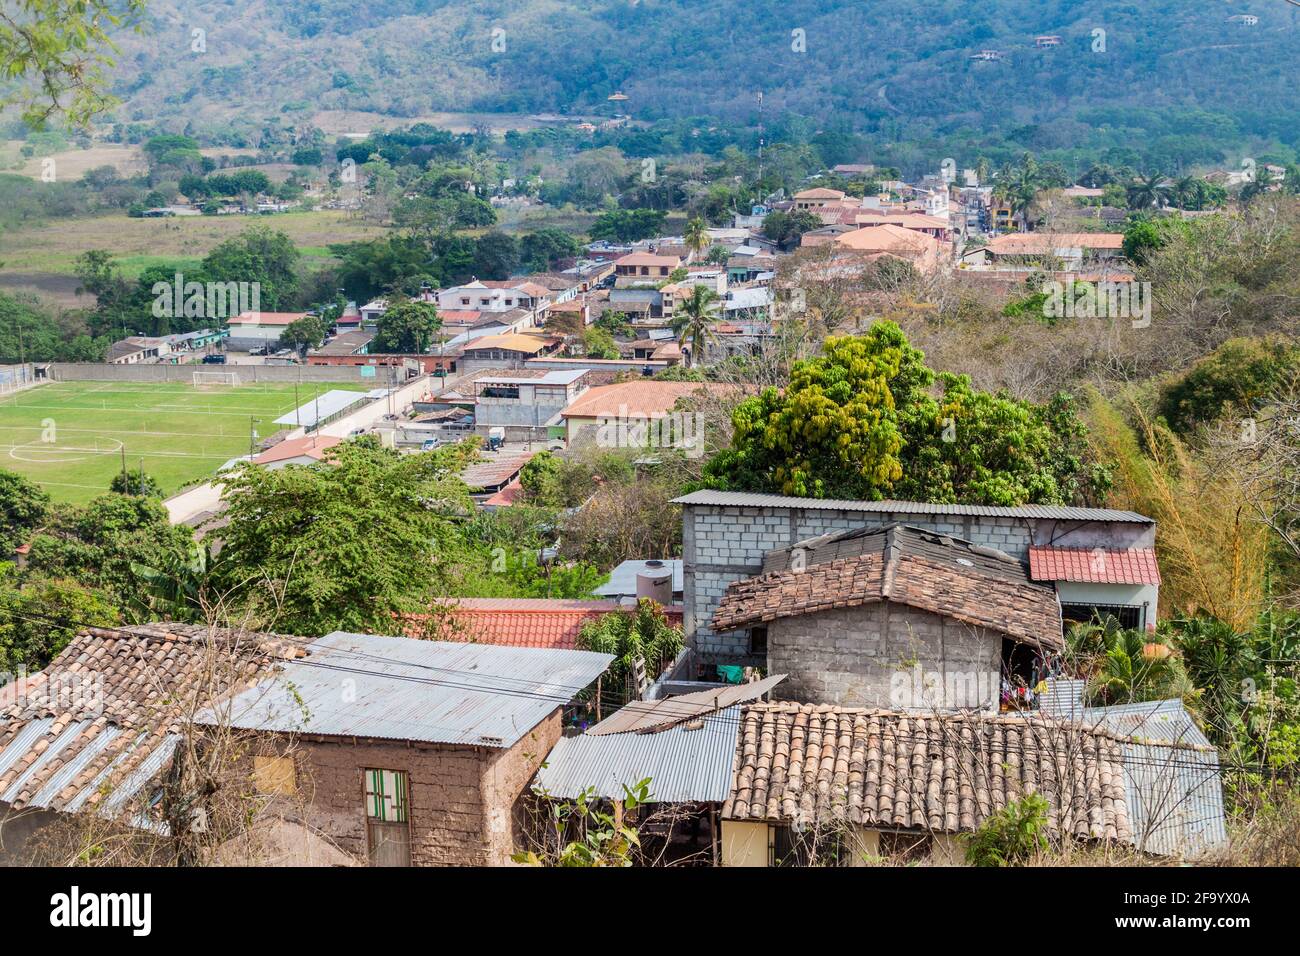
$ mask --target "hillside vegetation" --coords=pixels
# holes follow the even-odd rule
[[[753,124],[760,89],[774,118],[787,113],[810,119],[809,134],[825,119],[896,142],[979,140],[996,131],[1025,148],[1047,150],[1082,146],[1142,153],[1155,145],[1189,163],[1222,160],[1226,144],[1293,145],[1300,134],[1300,104],[1292,68],[1300,8],[1259,0],[1245,7],[1169,0],[938,0],[920,5],[908,0],[789,0],[780,4],[729,0],[705,4],[675,0],[516,1],[402,0],[372,5],[330,0],[285,5],[246,0],[152,0],[144,34],[123,37],[116,92],[126,101],[116,118],[127,123],[154,120],[200,135],[222,130],[233,140],[255,141],[266,124],[311,123],[321,111],[357,110],[410,118],[441,111],[609,111],[608,95],[620,89],[630,97],[623,107],[639,120],[698,115]],[[1040,34],[1060,35],[1063,46],[1037,50],[1033,40]],[[1002,51],[1003,62],[971,61],[981,48]],[[1258,14],[1257,27],[1228,22],[1229,14]]]

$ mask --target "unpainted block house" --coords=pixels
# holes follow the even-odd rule
[[[772,571],[767,555],[802,545],[809,559],[828,546],[830,536],[898,525],[936,534],[963,547],[1001,552],[1023,565],[1025,582],[1054,591],[1063,622],[1089,620],[1098,612],[1114,615],[1126,626],[1151,628],[1155,625],[1160,578],[1155,559],[1155,521],[1135,513],[1106,509],[1047,506],[1000,507],[888,501],[840,501],[709,490],[692,493],[677,500],[683,510],[683,558],[685,570],[686,631],[694,670],[688,677],[712,679],[715,664],[767,665],[767,630],[761,621],[741,623],[730,613],[715,623],[713,615],[734,583]],[[999,586],[987,573],[989,565],[979,561],[971,571]]]
[[[611,656],[579,651],[505,647],[340,633],[313,640],[168,623],[120,629],[91,629],[77,637],[43,672],[0,691],[0,863],[24,862],[38,855],[48,827],[86,812],[165,840],[170,831],[160,797],[168,769],[187,746],[206,747],[219,737],[238,737],[240,766],[280,831],[292,828],[294,851],[276,859],[218,858],[240,863],[368,863],[372,865],[489,865],[505,863],[513,851],[522,793],[561,733],[561,708],[603,672]]]
[[[1160,579],[1154,556],[1155,522],[1138,514],[1102,509],[1033,506],[1017,508],[798,499],[763,494],[699,491],[678,500],[682,506],[686,652],[656,688],[657,700],[632,705],[556,748],[538,779],[546,789],[570,797],[589,788],[612,797],[646,776],[663,784],[660,800],[700,807],[716,865],[779,866],[816,861],[856,866],[879,857],[964,862],[962,838],[1003,807],[1032,791],[1047,799],[1050,838],[1116,844],[1167,856],[1202,854],[1224,840],[1222,791],[1216,751],[1195,732],[1179,700],[1085,710],[1057,705],[1082,691],[1054,692],[1053,664],[1067,623],[1107,613],[1131,628],[1154,626]],[[769,676],[752,683],[717,685],[743,678],[745,667]]]
[[[1016,643],[1039,652],[1063,649],[1060,614],[1054,590],[1030,581],[1025,567],[1003,552],[900,525],[833,533],[766,554],[760,575],[731,583],[714,613],[711,626],[723,633],[747,628],[750,649],[765,648],[768,668],[789,675],[776,694],[789,699],[853,706],[995,710],[998,705],[1004,662],[1014,661]]]

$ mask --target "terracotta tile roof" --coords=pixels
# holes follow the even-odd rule
[[[447,634],[444,639],[461,640],[494,645],[559,649],[574,649],[579,631],[584,623],[621,609],[619,602],[610,600],[533,599],[519,598],[460,598],[447,600],[447,606],[452,608],[452,618],[464,629],[462,634]],[[679,605],[664,609],[669,624],[681,626],[682,609]]]
[[[770,552],[764,561],[764,574],[731,583],[714,613],[711,626],[718,631],[730,631],[758,623],[834,609],[860,606],[886,601],[904,604],[980,627],[986,627],[1035,646],[1057,649],[1063,647],[1060,610],[1054,589],[1033,583],[1022,565],[1013,558],[957,539],[899,525],[878,529],[863,529],[804,541],[792,548]],[[799,568],[796,552],[802,552],[803,570]]]
[[[510,507],[518,503],[524,494],[524,490],[518,478],[515,478],[498,492],[483,501],[483,505],[487,507]]]
[[[309,457],[319,461],[324,459],[326,451],[342,442],[341,438],[319,435],[282,441],[253,459],[254,463],[264,465],[299,457]]]
[[[594,418],[624,415],[642,415],[653,417],[669,414],[680,397],[691,395],[701,390],[716,391],[729,386],[686,382],[655,381],[645,379],[591,388],[560,413],[565,418]]]
[[[933,716],[794,703],[748,705],[743,709],[731,795],[722,807],[725,820],[765,820],[817,826],[844,822],[878,828],[921,829],[949,833],[973,831],[989,815],[1029,792],[1040,792],[1049,802],[1048,826],[1052,835],[1131,842],[1133,835],[1126,805],[1121,746],[1109,732],[1037,717],[992,717],[970,714]]]
[[[817,187],[801,191],[794,195],[794,199],[820,199],[841,200],[845,198],[846,194],[841,191],[823,187]]]
[[[836,237],[835,242],[840,247],[862,251],[921,254],[930,254],[936,252],[940,243],[924,233],[894,225],[883,225],[862,227]]]
[[[179,738],[183,716],[217,696],[249,687],[281,661],[305,654],[306,639],[278,635],[236,632],[185,624],[159,623],[116,629],[91,628],[78,635],[40,674],[0,689],[0,801],[15,808],[36,807],[72,812],[92,805],[117,812],[164,767]]]
[[[988,251],[1002,255],[1022,255],[1050,253],[1057,249],[1076,248],[1120,250],[1123,245],[1123,233],[1058,233],[1032,232],[1028,233],[1013,233],[996,237],[984,247]]]
[[[1129,585],[1136,584],[1159,585],[1161,581],[1155,549],[1123,549],[1040,547],[1030,546],[1030,577],[1036,581],[1058,581]]]
[[[562,338],[549,336],[539,336],[523,333],[505,333],[480,337],[466,344],[464,351],[468,352],[494,349],[532,354],[540,352],[547,348],[562,343]]]

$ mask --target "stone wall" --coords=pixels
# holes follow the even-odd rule
[[[773,690],[773,698],[808,703],[925,711],[963,709],[995,710],[999,693],[1002,635],[908,606],[886,602],[778,619],[768,626],[768,671],[790,675]]]
[[[346,382],[362,383],[377,387],[388,384],[387,369],[378,371],[378,378],[363,378],[359,367],[311,365],[281,366],[242,364],[209,365],[195,364],[145,364],[123,365],[92,363],[54,363],[48,366],[50,379],[54,381],[157,382],[174,382],[192,384],[194,371],[225,373],[236,372],[241,383]]]

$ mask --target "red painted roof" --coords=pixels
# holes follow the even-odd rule
[[[1031,579],[1037,581],[1063,581],[1081,583],[1160,585],[1161,579],[1154,549],[1124,549],[1037,547],[1030,546]]]
[[[342,442],[342,438],[320,435],[314,435],[301,438],[285,440],[253,458],[254,463],[263,465],[300,457],[309,457],[316,460],[323,460],[327,451]]]
[[[515,504],[522,496],[524,490],[518,478],[515,478],[500,491],[485,500],[483,504],[490,507],[509,507]]]
[[[577,635],[586,621],[620,609],[618,601],[520,598],[459,598],[448,600],[454,621],[464,629],[463,635],[446,635],[441,639],[458,639],[496,645],[561,649],[574,649]],[[678,605],[664,609],[669,623],[679,627],[682,622],[682,607]]]

